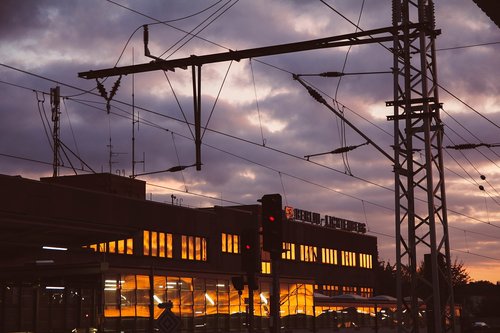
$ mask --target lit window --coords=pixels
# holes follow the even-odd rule
[[[322,263],[329,264],[337,264],[337,250],[334,249],[322,248]]]
[[[357,294],[357,287],[351,286],[343,286],[342,290],[343,292],[343,294]]]
[[[181,240],[182,241],[181,248],[181,257],[182,259],[203,261],[207,261],[206,246],[206,238],[193,236],[182,235]]]
[[[221,235],[221,239],[222,249],[221,247],[222,252],[227,253],[240,253],[239,246],[239,235],[233,234],[222,233]]]
[[[283,242],[283,246],[282,259],[295,260],[295,245],[296,244],[292,243]]]
[[[316,262],[317,256],[317,247],[308,245],[300,245],[300,259],[301,261],[312,262]]]
[[[271,274],[271,263],[269,262],[262,261],[261,265],[262,269],[262,274]]]
[[[355,252],[347,251],[341,251],[341,264],[344,266],[356,266],[356,254]]]
[[[361,253],[359,256],[360,256],[360,260],[359,267],[365,268],[369,268],[369,269],[373,268],[372,261],[372,255],[368,254]]]
[[[160,232],[144,230],[143,233],[143,255],[150,256],[157,256],[165,258],[172,258],[172,234]],[[129,252],[128,247],[127,249],[127,255]]]

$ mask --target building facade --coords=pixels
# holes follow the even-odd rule
[[[260,205],[196,209],[146,200],[145,182],[109,174],[47,178],[37,181],[11,176],[0,176],[0,333],[24,331],[37,332],[64,332],[95,329],[101,332],[154,332],[159,317],[166,310],[158,306],[168,301],[172,303],[172,313],[179,319],[179,332],[247,332],[251,317],[253,331],[267,331],[269,326],[271,284],[273,269],[268,252],[261,253],[261,271],[258,275],[257,288],[253,294],[254,313],[249,317],[249,294],[247,286],[239,293],[231,283],[231,278],[243,275],[241,260],[241,237],[243,230],[260,227]],[[280,310],[281,326],[289,332],[330,330],[338,325],[341,315],[331,315],[333,306],[325,300],[340,295],[373,296],[374,276],[373,268],[377,258],[377,238],[363,234],[363,224],[326,216],[322,218],[317,214],[287,207],[283,228],[283,251],[280,263]]]

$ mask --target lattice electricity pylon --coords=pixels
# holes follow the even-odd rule
[[[440,106],[438,92],[435,49],[435,38],[441,32],[435,29],[434,7],[433,0],[393,0],[393,26],[404,33],[399,35],[395,34],[393,47],[394,61],[394,100],[385,104],[393,107],[394,113],[388,119],[394,121],[395,186],[397,279],[398,307],[397,314],[398,332],[419,332],[419,324],[427,323],[427,332],[437,333],[455,331],[454,304],[451,276],[450,248],[449,243],[442,149],[443,127],[440,117]],[[424,255],[426,258],[423,271],[418,269],[419,263],[424,263]],[[409,279],[409,286],[404,284]]]

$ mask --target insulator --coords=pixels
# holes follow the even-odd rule
[[[473,144],[467,143],[469,144],[461,144],[453,146],[449,146],[446,148],[450,148],[458,150],[467,149],[472,149],[477,147],[477,144]]]
[[[479,185],[479,189],[482,191],[486,190],[484,188],[484,186],[480,185]]]
[[[326,102],[326,100],[315,90],[309,87],[307,87],[307,89],[311,96],[316,100],[321,103],[325,104]]]
[[[120,86],[121,78],[121,74],[118,79],[113,86],[111,91],[110,93],[109,100],[111,100],[113,98],[117,91],[119,86]]]
[[[320,73],[319,76],[324,77],[339,77],[344,75],[344,73],[333,71],[329,72]]]
[[[346,146],[348,147],[344,147],[338,148],[332,151],[331,153],[335,154],[348,152],[349,151],[353,150],[355,148],[352,146]]]
[[[486,180],[486,176],[482,175],[479,177],[483,180]]]
[[[392,3],[392,22],[393,26],[397,26],[399,24],[397,23],[402,21],[401,10],[401,0],[393,0]]]
[[[102,83],[100,82],[96,79],[97,84],[97,88],[100,94],[103,98],[107,100],[108,99],[106,90]]]
[[[429,5],[425,7],[426,9],[427,20],[426,21],[431,24],[431,29],[434,30],[435,28],[436,23],[435,20],[435,9],[434,2],[431,0],[430,0],[428,4]]]

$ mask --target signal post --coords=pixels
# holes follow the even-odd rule
[[[271,333],[278,333],[280,330],[280,295],[279,272],[279,266],[282,250],[282,236],[283,232],[282,225],[283,221],[282,216],[282,199],[280,194],[266,194],[259,200],[262,204],[262,212],[261,217],[263,241],[263,250],[269,252],[271,256],[271,264],[272,284],[270,302],[270,313],[271,311],[270,330]]]

